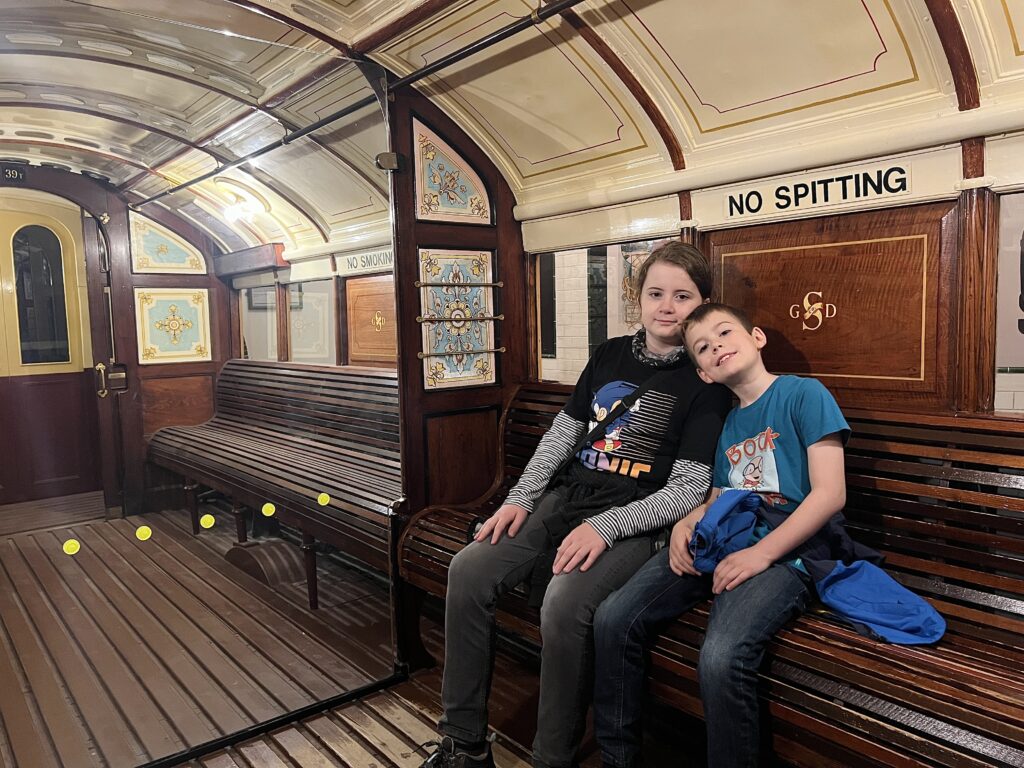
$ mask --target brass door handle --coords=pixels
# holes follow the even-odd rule
[[[107,380],[106,373],[107,367],[104,363],[100,362],[94,368],[98,375],[99,385],[97,392],[98,397],[104,398],[109,394],[109,390],[107,386]]]

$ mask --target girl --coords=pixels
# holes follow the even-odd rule
[[[566,407],[559,413],[505,502],[450,564],[446,607],[446,643],[439,744],[423,768],[493,766],[487,734],[487,702],[494,662],[494,613],[497,597],[530,578],[531,601],[541,605],[542,658],[538,725],[532,754],[536,768],[570,768],[582,736],[592,683],[592,623],[597,606],[650,558],[656,536],[702,502],[710,484],[714,450],[731,398],[723,387],[702,383],[683,349],[682,326],[691,311],[711,297],[711,270],[702,253],[692,246],[672,241],[655,250],[636,275],[642,327],[635,335],[611,339],[600,346],[587,364]],[[602,427],[602,434],[572,455],[576,444],[636,390],[647,387],[630,407]]]

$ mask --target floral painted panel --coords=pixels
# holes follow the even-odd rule
[[[419,253],[420,269],[424,383],[427,390],[432,389],[489,384],[495,382],[495,359],[494,348],[494,309],[492,281],[492,254],[488,252],[421,249]]]
[[[413,124],[415,139],[415,166],[417,197],[417,218],[421,220],[460,223],[491,224],[491,205],[485,186],[480,178],[462,157],[437,135],[415,118]]]
[[[138,274],[207,274],[207,269],[205,259],[199,250],[170,230],[157,223],[138,214],[130,213],[132,272]]]
[[[207,289],[195,289],[135,288],[137,334],[140,364],[199,362],[211,360],[209,298]]]

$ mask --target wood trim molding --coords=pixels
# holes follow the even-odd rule
[[[956,364],[954,374],[954,406],[958,411],[972,413],[993,411],[995,377],[996,277],[998,258],[999,197],[989,188],[963,190],[959,203],[959,296],[956,304],[957,322]]]
[[[402,16],[386,24],[377,30],[357,39],[352,43],[351,48],[356,55],[365,54],[378,48],[451,5],[451,0],[427,0]]]
[[[595,30],[591,27],[571,8],[561,12],[562,18],[587,42],[622,82],[654,125],[667,150],[674,169],[678,171],[686,168],[682,147],[664,115],[636,77],[626,66],[619,56]]]
[[[956,15],[952,0],[924,0],[938,35],[950,68],[961,112],[980,107],[980,93],[977,72],[969,50],[963,30]]]
[[[975,138],[965,139],[961,142],[962,152],[962,172],[965,179],[979,178],[985,176],[985,140],[982,136]]]

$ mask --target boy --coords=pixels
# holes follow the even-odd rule
[[[606,767],[623,768],[639,765],[645,649],[664,626],[712,594],[714,599],[698,665],[708,739],[708,767],[756,766],[759,750],[757,675],[766,644],[784,624],[804,611],[810,595],[810,581],[799,559],[802,549],[821,546],[825,535],[816,536],[845,505],[844,444],[849,427],[830,393],[816,379],[773,375],[767,371],[760,356],[767,337],[739,311],[726,305],[708,303],[693,311],[684,327],[684,341],[703,381],[725,384],[740,401],[728,416],[716,450],[713,487],[707,501],[674,526],[669,547],[657,554],[600,606],[594,621],[596,653],[595,727]],[[688,546],[697,522],[724,488],[751,489],[761,496],[774,527],[758,524],[748,546],[722,559],[712,574],[704,575],[695,570]]]

